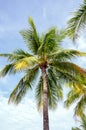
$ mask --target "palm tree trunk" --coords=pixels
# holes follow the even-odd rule
[[[43,83],[43,130],[49,130],[49,124],[48,111],[48,92],[47,81],[46,68],[44,67],[42,67],[42,71]]]

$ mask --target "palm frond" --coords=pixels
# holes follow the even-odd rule
[[[8,57],[12,54],[0,54],[0,57]]]
[[[37,104],[38,110],[42,109],[43,105],[43,81],[42,76],[41,76],[38,84],[36,88],[36,94]]]
[[[77,104],[75,108],[75,115],[82,116],[85,109],[85,104],[86,106],[85,101],[86,103],[86,97],[82,96],[78,103]]]
[[[73,39],[78,38],[76,37],[80,35],[79,34],[80,30],[81,30],[85,27],[86,23],[86,1],[83,1],[85,2],[81,5],[80,5],[79,9],[75,12],[72,18],[70,18],[70,20],[68,22],[67,33],[71,39]]]
[[[2,73],[4,71],[5,73],[6,69],[8,69],[11,65],[11,67],[10,71],[12,68],[12,66],[15,72],[17,71],[21,71],[19,70],[25,69],[29,67],[29,68],[35,66],[36,65],[38,61],[37,58],[27,52],[26,52],[21,49],[19,50],[14,51],[12,54],[0,54],[0,56],[7,57],[8,59],[8,61],[13,62],[9,65],[5,65],[7,66],[3,69]]]
[[[59,83],[58,85],[57,78],[54,73],[51,67],[50,70],[49,68],[47,74],[48,88],[48,93],[49,101],[49,105],[50,109],[55,109],[57,105],[57,102],[62,99],[63,95],[62,91],[62,87],[60,85]]]
[[[64,102],[65,106],[65,107],[69,108],[71,104],[72,105],[75,101],[76,103],[77,99],[79,99],[81,95],[81,93],[75,91],[75,90],[76,89],[72,90],[68,93],[67,98],[68,99]]]
[[[56,39],[58,44],[62,42],[66,37],[67,33],[66,35],[66,30],[64,29],[58,30],[57,28],[57,38]]]
[[[84,128],[82,129],[85,130],[86,130],[86,115],[84,114],[82,114],[81,119],[81,123],[80,127]]]
[[[86,104],[85,100],[86,102],[86,95],[85,97],[86,93],[86,88],[83,87],[83,84],[78,83],[74,83],[72,87],[72,88],[67,95],[67,98],[65,102],[65,106],[68,108],[74,103],[76,103],[75,110],[75,115],[77,115],[81,117],[83,116],[83,113],[85,109]]]
[[[56,88],[57,97],[60,101],[63,97],[62,88],[60,82],[59,83],[58,78],[53,68],[51,66],[48,70],[48,76],[50,79],[50,81],[51,79],[54,84],[55,87],[56,85],[55,90]],[[53,86],[52,85],[52,87],[53,87]]]
[[[25,95],[28,89],[31,89],[31,84],[30,84],[28,79],[27,79],[25,75],[19,82],[13,91],[10,95],[8,103],[13,102],[14,104],[18,104],[22,99]]]
[[[50,78],[48,76],[48,90],[49,104],[49,108],[51,109],[55,109],[57,106],[57,101],[58,101],[56,89],[55,90],[56,87]]]
[[[37,80],[37,78],[39,74],[39,69],[38,65],[30,69],[25,70],[25,73],[28,75],[30,75],[30,80],[33,81],[36,79]],[[34,86],[33,84],[32,86]],[[35,81],[35,82],[36,82],[36,81]]]
[[[72,127],[72,130],[82,130],[80,128],[76,127]]]
[[[46,33],[43,37],[43,41],[39,49],[38,53],[40,54],[44,54],[44,53],[48,54],[53,51],[54,52],[57,48],[58,45],[56,41],[56,29],[55,28],[51,28],[48,32],[49,33]]]
[[[0,72],[0,77],[3,77],[7,75],[8,74],[14,74],[15,72],[14,65],[13,64],[9,64],[5,66]]]
[[[7,54],[0,54],[0,57],[5,57],[11,62],[13,62],[14,60],[14,62],[19,60],[23,58],[33,56],[27,52],[26,52],[21,49],[17,49],[19,50],[15,50],[13,53]]]
[[[27,52],[22,50],[23,49],[18,49],[14,51],[8,58],[8,60],[14,62],[12,61],[17,61],[24,58],[33,56]]]
[[[60,83],[59,84],[63,85],[64,84],[67,86],[72,87],[73,85],[73,83],[77,83],[81,81],[77,81],[79,80],[75,77],[77,76],[72,75],[71,73],[65,72],[65,71],[58,68],[54,66],[51,67],[54,69],[56,78],[58,79],[56,80]]]
[[[48,93],[49,107],[51,109],[55,109],[57,105],[58,100],[61,100],[63,96],[62,94],[62,90],[61,86],[57,83],[57,79],[54,74],[52,70],[53,69],[48,69],[47,73],[47,77],[48,89]],[[43,81],[41,76],[40,79],[40,80],[38,85],[36,89],[36,92],[37,104],[39,111],[41,107],[42,107],[43,103]]]
[[[32,84],[35,77],[36,75],[37,77],[38,69],[36,66],[35,68],[31,69],[31,72],[30,69],[28,73],[26,73],[26,74],[19,82],[16,87],[15,87],[13,91],[10,95],[9,99],[9,103],[12,102],[15,104],[18,104],[20,102],[27,92],[27,90],[32,88]]]
[[[73,58],[81,56],[86,56],[86,53],[77,51],[78,50],[71,50],[73,49],[69,50],[70,49],[66,50],[61,50],[63,49],[60,50],[55,52],[51,54],[50,55],[51,58],[53,55],[52,63],[54,59],[55,60],[59,60],[57,61],[61,60],[59,61],[71,60]]]
[[[72,128],[72,130],[82,130],[80,129],[81,127],[83,130],[86,130],[86,115],[84,113],[81,115],[81,119],[79,120],[80,126],[79,126],[80,128],[77,128],[79,127]]]
[[[32,57],[26,57],[21,59],[16,62],[14,62],[14,67],[16,71],[24,70],[29,68],[33,68],[37,63],[37,59],[35,57],[31,56]]]
[[[65,75],[65,73],[71,75],[69,76],[75,77],[76,80],[82,83],[86,84],[86,80],[85,82],[86,76],[86,71],[78,66],[78,65],[75,64],[70,62],[61,62],[55,61],[57,62],[51,63],[51,66],[55,66],[53,67],[56,68],[57,72],[59,69],[59,71],[63,71],[64,73]]]
[[[22,36],[28,48],[28,49],[32,51],[32,53],[37,54],[38,49],[40,45],[40,42],[38,34],[36,30],[35,24],[34,23],[31,17],[29,19],[29,24],[30,22],[31,29],[24,30],[19,33],[22,35]]]

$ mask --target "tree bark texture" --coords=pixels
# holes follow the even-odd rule
[[[48,93],[47,80],[46,69],[44,66],[42,69],[43,85],[43,130],[49,130],[49,124],[48,111]]]

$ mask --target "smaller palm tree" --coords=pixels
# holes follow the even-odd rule
[[[86,25],[86,0],[84,0],[83,4],[81,5],[80,6],[78,10],[77,11],[73,13],[73,17],[69,19],[68,23],[67,32],[68,36],[72,39],[76,39],[79,35],[80,31],[82,31],[82,30]]]
[[[67,96],[67,100],[65,101],[65,105],[68,109],[74,102],[76,103],[74,115],[77,116],[75,115],[82,117],[83,115],[84,110],[85,112],[86,104],[86,86],[79,83],[80,84],[76,83],[74,83],[72,84],[73,88],[72,86],[71,89],[68,94]]]

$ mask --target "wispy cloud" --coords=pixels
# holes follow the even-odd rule
[[[46,19],[47,17],[47,10],[44,6],[43,8],[43,18]]]

